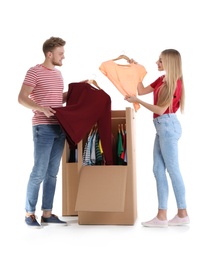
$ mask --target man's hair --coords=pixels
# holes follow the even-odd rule
[[[51,52],[57,47],[64,46],[66,43],[67,42],[62,39],[58,37],[50,37],[50,38],[46,40],[43,44],[43,49],[42,47],[44,55],[45,55],[45,57],[47,52]]]

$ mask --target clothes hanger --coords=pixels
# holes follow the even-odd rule
[[[93,80],[87,80],[87,83],[92,84],[98,88],[100,91],[101,89],[96,81],[97,80],[91,79]]]
[[[116,61],[121,59],[125,59],[128,63],[131,59],[129,57],[123,54],[124,55],[120,55],[116,58],[111,60]]]

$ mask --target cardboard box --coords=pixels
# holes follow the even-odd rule
[[[69,151],[69,146],[66,141],[65,145],[62,158],[62,215],[65,216],[77,216],[78,212],[75,211],[75,207],[78,188],[79,184],[80,170],[82,166],[81,160],[82,158],[82,151],[81,153],[82,147],[82,142],[78,144],[78,161],[76,162],[68,162],[70,150]]]
[[[64,208],[67,208],[71,212],[77,213],[78,217],[78,224],[96,224],[133,225],[137,218],[137,201],[136,178],[136,156],[135,143],[136,145],[135,136],[136,136],[135,129],[135,122],[134,110],[130,108],[126,108],[126,111],[112,111],[112,131],[115,137],[117,133],[117,125],[122,124],[126,125],[127,139],[127,159],[128,157],[127,165],[115,165],[109,166],[105,165],[101,166],[81,166],[82,160],[80,160],[83,150],[83,141],[78,146],[79,159],[77,165],[73,168],[69,166],[63,166],[68,175],[70,171],[74,171],[71,178],[64,176],[65,181],[63,194]],[[73,197],[68,191],[73,188]],[[73,209],[66,205],[69,202]],[[71,197],[66,200],[65,196]],[[72,180],[70,184],[69,178]]]
[[[113,166],[87,166],[82,168],[80,174],[80,178],[77,197],[76,204],[76,211],[80,212],[83,211],[89,211],[96,212],[94,211],[107,212],[124,212],[125,202],[126,181],[127,171],[126,167],[122,167],[121,171],[116,171]]]

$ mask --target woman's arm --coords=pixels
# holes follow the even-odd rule
[[[137,102],[152,112],[156,114],[161,115],[165,112],[169,105],[164,106],[162,107],[155,105],[150,104],[141,100],[138,98],[134,96],[125,96],[125,100],[131,103],[135,103]]]
[[[137,89],[138,95],[143,95],[148,94],[154,91],[154,90],[150,85],[146,87],[145,88],[142,82],[139,82],[137,86]]]
[[[155,105],[150,104],[141,100],[138,98],[134,96],[125,96],[125,100],[131,103],[138,103],[140,104],[152,112],[156,114],[161,115],[165,112],[169,105],[164,106],[162,107]],[[142,82],[139,82],[137,86],[137,89],[138,95],[145,95],[153,92],[154,90],[155,89],[150,86],[152,85],[149,85],[146,87],[145,88]],[[129,63],[138,63],[135,60],[131,59],[130,58]]]
[[[142,82],[139,82],[137,86],[137,89],[138,95],[143,95],[148,94],[152,92],[153,92],[154,89],[149,85],[150,86],[144,87],[144,86]],[[128,63],[133,64],[131,63],[138,64],[135,60],[131,58],[131,59],[128,60]]]

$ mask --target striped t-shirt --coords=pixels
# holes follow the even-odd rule
[[[62,76],[60,71],[55,68],[53,69],[49,69],[39,64],[31,68],[27,72],[23,84],[28,86],[33,87],[33,90],[29,97],[37,104],[41,106],[48,107],[48,106],[53,107],[61,107],[62,105],[63,93],[64,85]],[[33,111],[34,114],[32,120],[32,125],[45,124],[59,124],[57,120],[54,116],[47,118],[44,113],[34,110]]]

